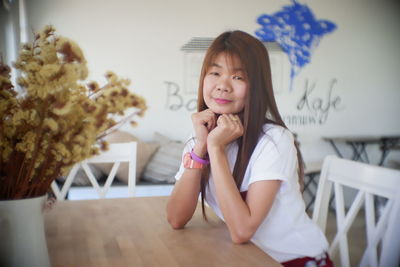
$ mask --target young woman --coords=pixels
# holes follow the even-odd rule
[[[317,266],[333,266],[326,252],[328,245],[326,239],[320,229],[312,221],[305,212],[305,206],[301,192],[303,170],[302,159],[292,135],[283,122],[279,113],[273,93],[269,60],[266,48],[260,41],[246,33],[240,31],[224,32],[214,40],[206,54],[201,73],[198,95],[198,111],[192,115],[194,135],[186,145],[182,164],[176,176],[177,182],[169,199],[167,207],[167,219],[174,229],[182,229],[191,218],[195,210],[200,192],[204,216],[204,201],[206,201],[219,217],[224,220],[228,228],[233,242],[238,244],[245,243],[250,240],[276,260],[287,266],[305,266],[307,262],[315,262]]]

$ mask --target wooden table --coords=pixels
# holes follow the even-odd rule
[[[168,197],[145,197],[143,198],[109,199],[77,201],[59,201],[52,210],[45,214],[45,227],[50,258],[53,267],[64,266],[97,266],[144,266],[148,267],[157,266],[167,267],[172,266],[231,266],[281,266],[268,255],[251,243],[243,245],[236,245],[231,242],[226,225],[208,209],[209,224],[202,219],[201,209],[197,209],[191,221],[181,230],[173,230],[167,222],[165,208]]]

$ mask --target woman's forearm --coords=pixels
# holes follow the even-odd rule
[[[251,228],[251,216],[249,208],[246,203],[242,198],[231,173],[226,155],[223,148],[215,148],[210,150],[209,151],[213,180],[215,185],[217,198],[225,220],[231,234],[232,240],[236,243],[242,243],[242,241],[251,237],[255,230]]]
[[[196,209],[199,195],[201,188],[200,183],[201,179],[202,169],[185,169],[183,174],[179,181],[175,184],[174,189],[168,201],[167,206],[167,217],[168,221],[174,229],[178,229],[183,228],[186,224],[191,218]],[[200,157],[204,157],[207,152],[207,148],[205,143],[196,143],[194,147],[193,152]]]
[[[191,218],[195,210],[197,205],[200,188],[201,170],[195,169],[187,169],[183,174],[180,180],[176,184],[167,204],[167,217],[168,221],[174,229],[178,229],[183,228],[186,224]]]

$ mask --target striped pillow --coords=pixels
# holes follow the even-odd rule
[[[180,142],[170,140],[166,141],[164,136],[164,139],[156,153],[153,156],[145,168],[142,178],[145,181],[157,183],[175,183],[175,176],[179,169],[182,159],[182,153],[184,148],[184,144]]]

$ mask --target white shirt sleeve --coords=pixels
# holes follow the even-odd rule
[[[284,181],[282,189],[290,185],[294,181],[289,181],[298,176],[293,173],[297,171],[297,155],[294,143],[293,135],[287,130],[281,127],[273,127],[266,132],[260,139],[255,149],[251,158],[245,175],[245,179],[248,179],[248,185],[255,182],[263,180],[280,180]]]

